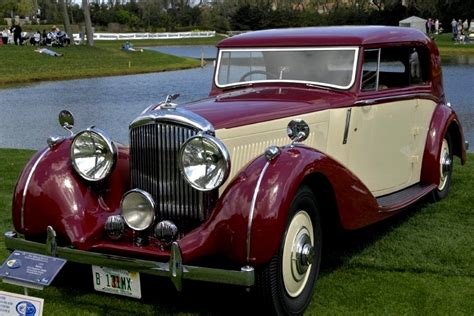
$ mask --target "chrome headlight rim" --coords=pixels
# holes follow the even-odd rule
[[[135,231],[144,231],[152,227],[156,219],[156,203],[151,194],[143,190],[139,189],[134,189],[127,191],[123,196],[120,203],[120,208],[121,212],[120,214],[124,220],[126,225],[131,229]],[[152,210],[153,210],[153,215],[151,220],[149,224],[145,227],[138,227],[131,224],[130,223],[127,217],[124,213],[124,209],[123,205],[124,201],[128,195],[132,194],[133,193],[137,193],[143,196],[150,205]]]
[[[206,192],[214,190],[220,187],[227,179],[230,173],[231,165],[230,155],[226,147],[220,140],[213,136],[208,134],[200,133],[193,136],[186,140],[181,146],[179,151],[179,155],[178,164],[180,171],[188,184],[195,189],[201,191]],[[184,168],[182,157],[187,144],[194,140],[199,138],[202,138],[210,142],[217,147],[222,156],[225,163],[225,167],[224,174],[221,181],[215,186],[209,188],[205,188],[196,184],[188,178]]]
[[[117,159],[118,151],[115,145],[111,139],[107,134],[107,133],[95,127],[91,127],[81,131],[76,134],[71,141],[70,156],[73,168],[79,176],[87,181],[92,182],[99,182],[105,179],[112,173],[115,168],[116,163]],[[112,156],[112,162],[106,174],[99,178],[94,178],[87,175],[82,172],[79,167],[74,158],[74,144],[77,138],[86,133],[92,133],[98,135],[105,143]]]

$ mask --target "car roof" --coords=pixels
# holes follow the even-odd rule
[[[330,26],[328,27],[317,27],[295,28],[265,30],[245,33],[225,39],[217,45],[220,48],[245,47],[270,47],[311,46],[360,46],[406,42],[422,42],[426,44],[431,40],[425,34],[413,28],[386,26]]]

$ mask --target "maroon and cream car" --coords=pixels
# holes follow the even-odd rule
[[[129,126],[129,147],[113,142],[106,133],[94,127],[74,133],[69,137],[50,137],[46,148],[36,154],[22,172],[15,190],[12,209],[15,231],[4,234],[7,248],[43,253],[92,266],[92,280],[97,290],[137,297],[141,295],[140,278],[149,275],[169,277],[179,291],[185,279],[233,284],[255,289],[277,314],[301,314],[309,304],[320,266],[323,227],[329,231],[338,225],[348,230],[357,229],[389,217],[426,196],[436,200],[446,196],[450,187],[453,154],[465,162],[466,145],[458,118],[445,99],[438,48],[430,39],[416,30],[396,27],[325,27],[259,31],[228,38],[219,43],[215,73],[209,98],[180,106],[173,103],[174,96],[145,110]],[[69,131],[74,123],[70,113],[62,112],[59,121]]]

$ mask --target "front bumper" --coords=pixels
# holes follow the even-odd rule
[[[249,266],[242,267],[240,271],[183,265],[179,245],[175,242],[171,245],[170,260],[166,263],[91,252],[64,247],[56,247],[56,234],[52,228],[48,227],[47,240],[45,244],[25,240],[17,237],[17,233],[9,231],[4,234],[6,248],[10,250],[19,250],[58,257],[77,263],[91,265],[120,269],[152,275],[165,277],[169,277],[179,292],[182,288],[182,280],[185,279],[244,286],[247,287],[253,286],[255,282],[255,276],[254,269]]]

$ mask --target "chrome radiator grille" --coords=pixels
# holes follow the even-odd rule
[[[177,160],[181,144],[191,137],[197,134],[196,130],[176,125],[165,123],[155,123],[132,128],[130,132],[130,156],[131,182],[132,188],[138,188],[146,191],[152,195],[157,205],[156,216],[157,221],[164,220],[171,220],[177,224],[181,231],[191,229],[208,217],[211,200],[211,194],[194,189],[188,184],[179,171]]]

